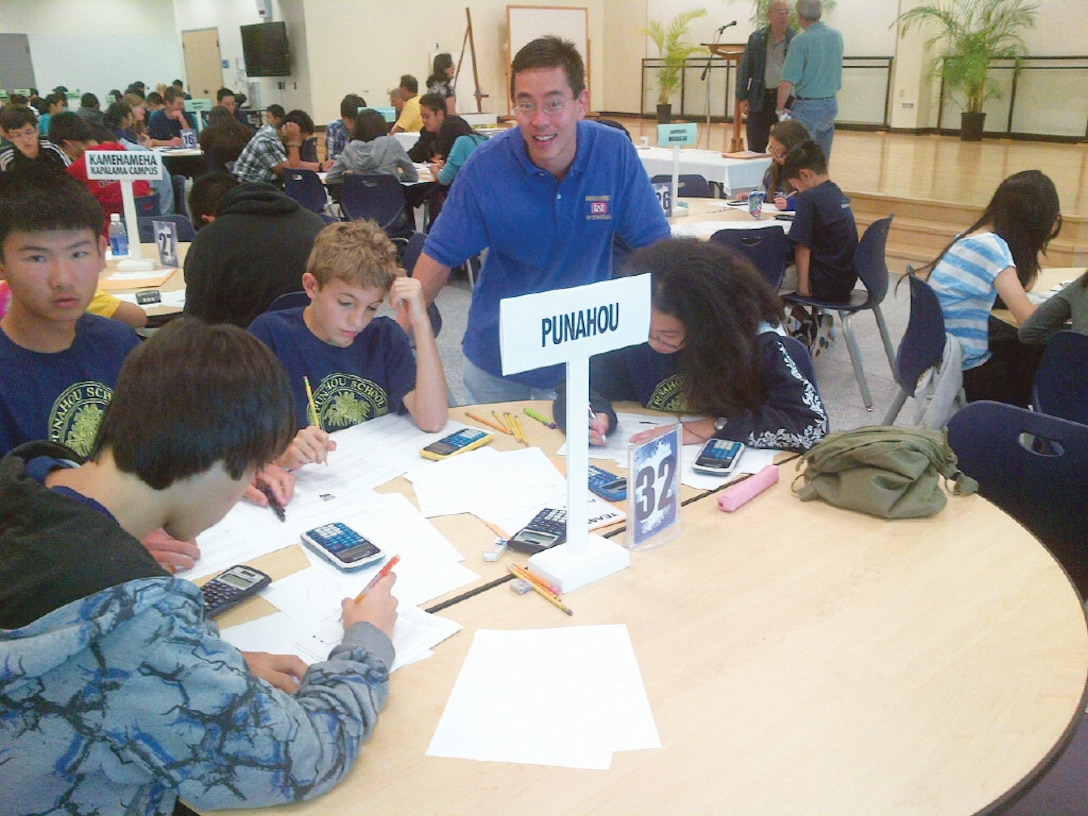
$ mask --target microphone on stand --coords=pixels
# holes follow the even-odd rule
[[[717,30],[716,39],[728,28],[737,25],[737,21],[735,20],[724,25]],[[705,81],[710,67],[710,59],[709,59],[700,77],[700,81]],[[711,54],[711,59],[713,58],[713,54]]]

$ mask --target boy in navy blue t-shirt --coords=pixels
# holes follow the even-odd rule
[[[295,396],[298,434],[278,464],[292,469],[324,460],[335,445],[328,433],[393,412],[407,411],[423,431],[442,430],[448,419],[446,381],[420,282],[406,276],[398,269],[395,247],[378,224],[362,220],[330,225],[318,234],[301,282],[310,302],[308,306],[269,312],[257,317],[249,331],[268,345],[286,367]],[[390,318],[374,316],[388,294],[390,305],[401,310],[404,324],[413,330],[416,352],[415,360],[405,330]],[[316,416],[311,416],[311,397]]]
[[[794,251],[797,294],[829,301],[847,301],[857,280],[854,257],[858,242],[856,224],[849,200],[828,175],[827,162],[822,149],[814,140],[806,140],[795,147],[786,155],[782,173],[798,191],[796,213],[789,235]],[[804,340],[809,341],[813,354],[817,355],[826,348],[833,317],[817,309],[811,317],[800,307],[795,307],[793,316],[807,323]]]

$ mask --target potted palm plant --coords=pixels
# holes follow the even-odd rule
[[[689,44],[686,40],[688,26],[693,20],[707,15],[706,9],[693,9],[678,14],[671,22],[667,28],[658,21],[651,21],[644,30],[657,47],[662,64],[657,73],[658,99],[658,122],[663,123],[671,122],[671,98],[680,87],[685,62],[690,56],[707,51],[702,46]]]
[[[995,79],[988,74],[991,62],[1000,59],[1016,59],[1027,51],[1020,32],[1034,26],[1039,3],[1034,0],[939,0],[931,4],[916,6],[896,18],[901,24],[900,36],[905,35],[912,25],[929,23],[935,33],[926,41],[926,49],[938,47],[941,54],[931,70],[939,74],[952,94],[963,94],[964,102],[961,117],[961,140],[981,141],[985,117],[983,106],[987,99],[1000,97],[1002,91]]]

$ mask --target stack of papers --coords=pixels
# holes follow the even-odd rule
[[[520,631],[478,631],[427,752],[434,756],[607,770],[614,752],[662,747],[626,625],[608,625]]]

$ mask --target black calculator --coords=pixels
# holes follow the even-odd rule
[[[563,543],[566,538],[566,509],[553,509],[545,508],[539,512],[527,525],[508,541],[508,548],[514,551],[524,553],[536,553]]]
[[[591,492],[609,501],[616,502],[625,500],[627,495],[627,481],[625,477],[618,476],[594,465],[590,464],[588,468],[588,485]]]
[[[270,577],[262,572],[251,567],[237,564],[202,586],[201,590],[204,597],[209,618],[215,617],[234,606],[244,599],[258,592],[270,583]]]

